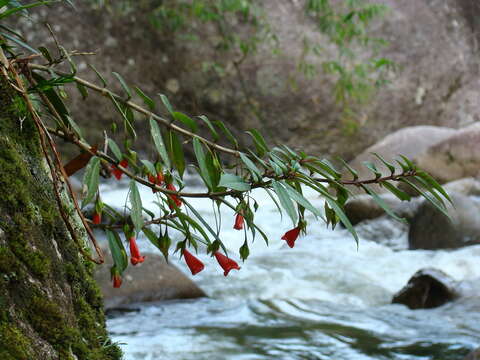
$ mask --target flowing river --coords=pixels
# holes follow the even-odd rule
[[[271,241],[268,247],[259,236],[250,248],[252,254],[239,271],[232,270],[226,278],[213,257],[207,257],[201,248],[198,255],[205,264],[205,270],[192,278],[210,297],[201,299],[142,304],[139,311],[126,313],[109,319],[107,324],[114,341],[121,343],[126,360],[301,360],[330,359],[334,360],[407,359],[461,360],[472,348],[480,346],[480,297],[464,298],[436,309],[412,311],[401,305],[390,305],[392,295],[401,288],[418,269],[432,267],[442,270],[458,281],[480,279],[480,245],[453,251],[405,251],[407,237],[404,225],[380,219],[360,228],[359,250],[351,236],[345,229],[328,230],[322,221],[309,216],[308,235],[299,238],[292,250],[280,238],[292,225],[287,216],[280,217],[273,202],[262,190],[254,194],[261,205],[255,219],[268,235]],[[233,230],[234,214],[225,208],[222,221],[222,238],[234,259],[238,259],[238,249],[243,242],[243,232]],[[103,193],[104,202],[120,206],[125,203],[126,189],[105,187]],[[213,210],[210,201],[198,199],[190,201],[208,221],[214,224]],[[154,198],[149,189],[141,189],[145,207],[155,211]],[[320,209],[324,202],[314,194],[307,192],[306,197]],[[189,273],[183,261],[172,255],[172,260],[184,273]],[[140,239],[141,251],[154,251],[153,246]]]

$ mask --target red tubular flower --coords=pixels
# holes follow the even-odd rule
[[[244,226],[244,218],[241,214],[237,213],[236,215],[235,222],[233,228],[237,230],[242,230]]]
[[[285,233],[281,239],[284,240],[286,240],[289,247],[292,248],[294,247],[295,242],[297,239],[301,230],[300,226],[290,230]]]
[[[160,172],[158,172],[157,175],[157,182],[155,182],[159,185],[160,185],[164,182],[165,178],[164,180],[164,175]]]
[[[214,254],[220,266],[223,268],[224,272],[224,276],[227,276],[231,269],[241,270],[238,264],[233,260],[224,255],[217,251]]]
[[[193,276],[194,275],[200,272],[204,269],[204,264],[187,250],[183,249],[182,253],[184,257],[185,261],[191,272]]]
[[[131,259],[131,263],[132,265],[136,265],[139,263],[143,263],[145,258],[145,256],[141,256],[137,245],[136,240],[134,236],[133,236],[129,238],[130,247]]]
[[[122,279],[120,275],[118,274],[114,274],[112,278],[113,278],[113,287],[116,288],[120,288],[120,287],[122,283]]]
[[[182,200],[176,195],[168,195],[168,196],[171,200],[175,202],[176,206],[179,207],[182,205]],[[177,191],[176,187],[171,183],[168,183],[166,187],[167,189],[173,191]],[[173,209],[173,207],[174,206],[170,205],[170,208]]]
[[[123,171],[117,167],[118,166],[112,164],[111,167],[111,171],[117,180],[120,180],[123,174]],[[128,166],[128,160],[124,159],[122,161],[118,164],[124,168],[127,168]]]
[[[101,213],[94,213],[93,217],[92,218],[92,223],[96,225],[100,224],[101,222]]]
[[[154,175],[150,174],[148,176],[148,181],[153,184],[158,184],[157,179]],[[152,192],[154,193],[158,192],[158,190],[152,188]]]

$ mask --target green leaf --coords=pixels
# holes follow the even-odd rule
[[[382,156],[377,153],[373,153],[373,155],[377,157],[389,170],[390,171],[392,176],[394,175],[396,169],[394,165],[386,161]]]
[[[126,94],[127,94],[128,99],[132,99],[130,98],[132,97],[130,88],[129,88],[124,80],[121,76],[121,75],[116,72],[112,72],[113,75],[117,78]]]
[[[75,82],[77,89],[81,95],[83,100],[87,99],[88,97],[88,91],[86,87],[82,84],[78,82]]]
[[[353,181],[354,181],[358,180],[359,176],[357,171],[350,166],[346,161],[339,157],[338,160],[340,160],[345,167],[350,173],[353,177]]]
[[[176,169],[182,179],[185,169],[185,160],[184,156],[183,147],[176,133],[170,130],[168,134],[169,144],[169,150],[171,157]]]
[[[129,132],[135,139],[136,135],[134,128],[132,124],[131,118],[128,117],[126,111],[124,111],[120,105],[112,94],[112,93],[108,92],[108,95],[117,110],[122,116],[124,120],[124,122],[125,130]]]
[[[198,211],[187,201],[184,198],[183,200],[184,204],[191,210],[196,217],[205,227],[213,236],[216,240],[221,242],[219,237],[218,236],[211,227],[208,223],[209,222],[205,221]]]
[[[53,61],[52,55],[51,57],[49,50],[46,47],[42,46],[41,45],[38,49],[49,63],[52,63]],[[4,6],[0,4],[0,7]]]
[[[411,196],[403,191],[399,189],[392,184],[388,182],[384,182],[380,184],[380,185],[384,187],[398,198],[403,201],[409,201],[411,200]]]
[[[157,172],[153,163],[148,160],[141,160],[141,161],[147,169],[150,174],[155,175]]]
[[[359,243],[359,239],[357,234],[350,221],[343,210],[342,209],[336,202],[336,201],[331,199],[327,197],[326,200],[332,209],[337,215],[348,231],[351,233],[355,240],[358,248]]]
[[[144,223],[142,213],[142,203],[140,195],[137,186],[136,181],[132,179],[129,190],[130,191],[129,198],[131,206],[131,211],[130,216],[133,224],[137,233],[138,234],[142,229]]]
[[[170,169],[171,167],[170,159],[166,148],[163,139],[160,129],[157,122],[152,118],[150,118],[150,129],[151,133],[156,149],[160,156],[166,167]]]
[[[93,200],[97,193],[99,184],[100,162],[100,158],[96,156],[93,156],[88,163],[86,167],[85,173],[84,175],[83,184],[87,186],[87,194],[82,202],[82,207],[84,207]]]
[[[66,116],[70,115],[70,114],[67,108],[60,97],[57,93],[54,88],[49,88],[43,91],[43,92],[55,109],[62,119],[63,121],[63,126],[68,128],[69,124]],[[47,80],[37,73],[32,71],[32,75],[37,82],[38,83],[47,82]]]
[[[169,113],[173,116],[173,108],[170,103],[168,99],[165,95],[161,94],[159,94],[160,97],[162,102],[165,106]]]
[[[35,54],[36,54],[40,53],[35,49],[30,46],[19,38],[12,36],[6,32],[1,31],[0,34],[11,41],[15,42],[15,43],[24,48],[30,51]]]
[[[244,154],[240,152],[239,154],[242,161],[246,166],[249,170],[251,174],[254,181],[257,182],[261,180],[262,175],[260,171],[256,165]]]
[[[361,186],[374,200],[380,207],[384,209],[387,214],[398,221],[402,222],[407,223],[406,219],[400,217],[396,214],[393,211],[379,195],[366,186],[365,185],[361,185]]]
[[[108,142],[108,146],[118,161],[122,161],[123,160],[123,156],[118,146],[113,139],[109,138],[108,137],[107,144]]]
[[[255,146],[257,150],[258,155],[262,158],[264,154],[269,151],[268,147],[262,135],[255,129],[251,129],[251,130],[245,132],[248,134],[252,137]]]
[[[88,64],[88,65],[95,73],[102,83],[103,87],[107,87],[107,83],[105,79],[97,70],[92,64]]]
[[[233,135],[231,132],[225,125],[222,121],[216,120],[218,121],[214,121],[214,124],[222,130],[222,132],[226,135],[228,140],[233,144],[236,149],[237,149],[239,145],[237,140]]]
[[[56,2],[54,1],[40,1],[38,2],[37,2],[25,5],[19,7],[15,7],[11,9],[7,10],[2,13],[0,13],[0,20],[12,15],[18,12],[22,12],[24,10],[42,5],[50,4],[51,3]]]
[[[206,161],[206,157],[201,144],[198,138],[194,137],[192,141],[193,145],[194,152],[198,163],[199,164],[200,174],[205,183],[210,190],[213,191],[213,186],[214,187],[212,178],[211,178],[207,165]]]
[[[453,203],[448,194],[436,180],[427,173],[423,171],[417,171],[417,176],[421,177],[424,180],[432,187],[436,190],[441,194],[453,205]]]
[[[115,265],[121,274],[127,267],[128,263],[128,257],[122,242],[118,233],[107,229],[106,233],[109,245],[113,260]]]
[[[445,207],[434,198],[430,197],[428,194],[423,191],[416,185],[412,182],[404,178],[399,179],[400,182],[403,182],[409,185],[414,189],[432,205],[437,209],[443,214],[450,219],[450,217]]]
[[[220,179],[219,186],[220,186],[228,188],[239,191],[247,191],[251,190],[251,186],[242,178],[239,176],[233,174],[225,173],[223,174],[222,174]]]
[[[375,164],[369,161],[364,161],[363,164],[370,170],[374,173],[376,179],[380,178],[382,175],[378,170],[375,165]]]
[[[285,188],[289,196],[296,202],[302,206],[316,216],[317,216],[325,220],[321,212],[316,208],[301,194],[285,182],[281,181],[282,186]]]
[[[138,87],[134,87],[134,89],[139,96],[140,97],[141,97],[143,101],[149,108],[152,112],[155,108],[155,102],[148,96],[139,88]]]
[[[188,116],[180,112],[174,111],[172,114],[172,115],[176,121],[177,120],[181,122],[185,125],[193,132],[197,132],[198,128],[198,124],[192,119]]]
[[[198,116],[201,120],[205,122],[205,123],[208,127],[209,128],[214,140],[214,141],[218,141],[219,137],[219,135],[218,133],[211,122],[205,115],[200,115],[202,116]]]
[[[294,226],[298,225],[297,224],[298,219],[298,215],[295,207],[287,192],[286,191],[280,183],[274,180],[272,180],[272,184],[273,188],[279,199],[282,206],[285,210],[291,219],[292,221]]]
[[[83,138],[83,136],[80,128],[73,119],[73,118],[68,115],[66,115],[66,118],[71,127],[74,131],[77,136],[81,139]]]

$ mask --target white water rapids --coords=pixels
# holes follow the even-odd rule
[[[279,238],[293,225],[286,215],[281,219],[274,204],[265,192],[257,191],[253,194],[261,206],[254,219],[270,238],[268,248],[260,236],[250,245],[251,255],[239,271],[232,270],[227,278],[214,259],[204,254],[204,249],[200,249],[199,257],[205,264],[205,270],[192,278],[210,297],[205,299],[142,304],[139,312],[131,312],[108,320],[108,327],[114,341],[122,342],[126,360],[191,360],[316,359],[353,360],[376,359],[462,359],[469,349],[480,345],[480,298],[463,299],[433,310],[409,310],[403,306],[390,304],[392,295],[401,288],[416,271],[427,266],[441,269],[456,280],[472,280],[480,277],[480,245],[452,251],[421,251],[395,250],[385,244],[394,243],[398,249],[407,241],[404,227],[391,222],[374,221],[361,237],[358,251],[354,240],[346,230],[328,231],[322,221],[308,216],[308,235],[299,238],[292,250]],[[243,242],[243,232],[233,230],[234,213],[224,208],[221,237],[233,258],[238,260],[238,249]],[[121,207],[125,203],[126,189],[104,187],[102,193],[104,202]],[[210,223],[215,224],[210,200],[191,199],[191,203]],[[145,207],[156,212],[155,197],[148,188],[142,188],[141,193]],[[308,190],[305,196],[320,209],[324,202]],[[378,244],[369,238],[378,238],[381,227],[389,240]],[[140,240],[141,251],[156,251],[152,245]],[[172,261],[188,275],[188,268],[173,255]]]

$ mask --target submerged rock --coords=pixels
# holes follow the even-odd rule
[[[469,197],[451,191],[450,196],[454,206],[447,205],[450,219],[444,215],[427,201],[423,202],[412,220],[408,236],[410,249],[452,249],[480,243],[480,203]]]
[[[145,262],[136,266],[129,266],[122,276],[123,282],[121,288],[113,288],[110,275],[111,257],[106,255],[106,263],[98,267],[95,276],[104,296],[105,308],[108,309],[116,308],[122,305],[126,305],[139,302],[145,302],[176,299],[183,299],[203,297],[207,296],[197,285],[172,264],[167,264],[163,257],[159,255],[147,252]]]
[[[456,299],[459,295],[456,289],[457,283],[450,277],[442,271],[435,269],[428,268],[417,271],[410,279],[407,284],[397,293],[393,296],[392,303],[396,303],[405,305],[411,309],[423,309],[434,308]]]

